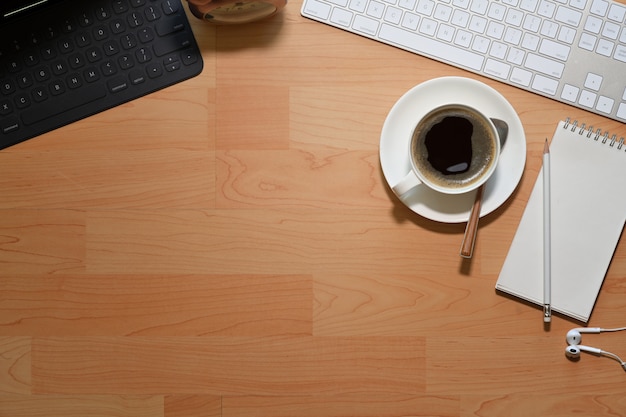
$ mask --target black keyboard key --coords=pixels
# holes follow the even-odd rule
[[[106,90],[101,84],[94,84],[84,87],[81,91],[74,94],[68,95],[69,97],[64,96],[62,100],[49,100],[36,108],[31,108],[25,111],[21,115],[21,119],[25,125],[30,125],[58,115],[64,112],[94,101],[104,98],[106,95]]]
[[[165,36],[178,31],[184,30],[185,26],[184,20],[180,17],[175,17],[158,23],[156,26],[156,31],[159,36]]]
[[[107,84],[110,92],[113,93],[117,93],[124,90],[129,87],[129,82],[127,78],[124,76],[116,76],[108,81]]]
[[[178,50],[183,49],[191,45],[191,43],[188,36],[184,33],[178,35],[163,37],[159,43],[154,45],[154,51],[155,55],[159,57],[167,55]]]
[[[20,128],[19,121],[15,118],[10,118],[6,119],[3,119],[0,123],[0,130],[5,134],[9,134],[14,132]]]

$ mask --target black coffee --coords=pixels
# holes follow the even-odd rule
[[[446,116],[439,122],[432,126],[430,130],[426,133],[425,144],[428,156],[427,159],[433,168],[445,175],[453,175],[467,172],[471,166],[472,158],[472,136],[474,128],[472,122],[465,117],[453,116]]]
[[[437,185],[448,188],[458,188],[465,187],[480,180],[495,161],[497,136],[495,136],[489,123],[478,113],[469,108],[455,105],[440,108],[430,113],[423,119],[415,130],[412,145],[412,158],[417,168],[426,179]]]

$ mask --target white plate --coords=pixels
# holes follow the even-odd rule
[[[386,180],[390,187],[398,183],[411,170],[408,154],[408,142],[412,134],[416,121],[433,108],[451,102],[464,104],[475,107],[488,116],[503,120],[509,125],[509,132],[495,172],[486,184],[480,213],[481,217],[490,213],[504,203],[517,187],[523,173],[526,157],[526,143],[524,130],[520,119],[511,104],[498,92],[489,86],[476,80],[460,77],[443,77],[430,80],[418,85],[407,92],[394,104],[385,121],[381,132],[380,151],[381,166]],[[467,222],[476,191],[456,195],[447,195],[432,190],[425,186],[419,186],[399,197],[404,204],[417,214],[432,220],[448,223]]]

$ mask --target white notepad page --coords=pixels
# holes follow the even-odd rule
[[[624,139],[612,137],[609,133],[601,132],[562,121],[558,125],[550,144],[551,182],[551,255],[552,265],[551,298],[552,309],[583,322],[588,321],[626,221],[626,145]],[[543,304],[543,193],[542,172],[540,172],[521,220],[496,284],[496,289],[537,304]]]

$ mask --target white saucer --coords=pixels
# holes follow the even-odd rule
[[[408,154],[408,144],[417,120],[423,116],[432,108],[451,102],[464,104],[475,107],[490,117],[503,120],[509,125],[509,132],[495,172],[486,184],[480,213],[481,217],[490,213],[504,203],[517,187],[523,173],[526,157],[526,140],[522,123],[512,105],[498,92],[489,86],[476,80],[460,77],[443,77],[430,80],[416,86],[403,95],[392,107],[383,125],[380,144],[380,157],[383,174],[390,187],[398,183],[411,169]],[[419,186],[399,197],[404,204],[417,214],[432,220],[448,223],[467,222],[476,191],[458,195],[447,195],[432,190],[425,186]]]

